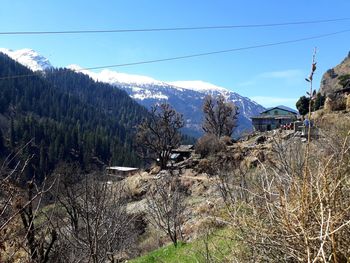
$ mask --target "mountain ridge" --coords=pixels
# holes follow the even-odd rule
[[[193,130],[198,136],[202,133],[201,125],[203,117],[202,110],[203,99],[208,95],[216,96],[222,95],[228,100],[236,104],[239,108],[238,126],[236,131],[236,135],[246,131],[250,131],[254,128],[251,123],[250,117],[258,114],[265,109],[265,108],[252,100],[226,88],[210,83],[199,80],[173,81],[160,81],[147,76],[123,73],[106,69],[99,72],[84,69],[78,65],[74,64],[66,67],[67,68],[87,75],[95,81],[107,83],[115,87],[126,91],[130,97],[134,99],[140,104],[149,108],[155,104],[160,103],[165,101],[170,103],[177,111],[183,114],[185,120],[185,124],[188,129]],[[13,51],[9,52],[6,48],[9,56],[16,56],[15,60],[31,69],[36,71],[40,70],[44,71],[53,67],[49,61],[33,50],[28,49]],[[24,57],[19,57],[20,53]],[[38,65],[42,65],[41,70]]]

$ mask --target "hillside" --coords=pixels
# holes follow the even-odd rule
[[[133,150],[135,126],[144,118],[148,116],[147,110],[135,102],[125,92],[102,83],[97,83],[85,75],[68,70],[57,70],[53,69],[47,72],[45,77],[41,75],[32,76],[32,71],[3,54],[0,54],[0,77],[23,75],[31,75],[27,77],[0,80],[0,107],[2,135],[6,148],[1,151],[3,156],[18,149],[31,140],[30,147],[22,157],[26,158],[34,153],[34,157],[27,172],[28,177],[35,175],[41,177],[54,169],[59,162],[78,162],[83,169],[92,165],[97,166],[110,163],[117,165],[137,166],[142,164]]]
[[[330,69],[325,73],[323,75],[320,86],[320,91],[322,95],[327,95],[342,88],[342,85],[338,82],[340,81],[340,77],[345,75],[350,74],[350,51],[348,55],[340,64]]]

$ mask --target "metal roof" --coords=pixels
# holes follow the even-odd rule
[[[283,105],[279,105],[279,106],[267,108],[265,111],[264,111],[260,113],[264,113],[274,109],[278,109],[277,108],[282,110],[290,112],[298,115],[299,114],[298,111],[297,111],[293,109]]]
[[[105,168],[108,170],[115,170],[124,172],[133,171],[139,170],[139,168],[127,167],[112,166],[110,167]]]
[[[172,152],[190,152],[192,151],[194,146],[192,145],[180,145],[177,149],[173,149]]]
[[[256,116],[250,118],[252,119],[294,119],[295,117],[291,115],[268,115],[266,116]]]
[[[175,159],[179,157],[181,155],[178,153],[174,153],[170,155],[171,160],[172,159]]]

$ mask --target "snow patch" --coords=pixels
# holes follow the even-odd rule
[[[159,92],[160,93],[152,93],[144,92],[142,93],[137,93],[130,95],[132,98],[140,100],[150,99],[167,100],[168,100],[168,96],[165,95]]]
[[[195,81],[180,81],[168,82],[168,84],[186,89],[201,92],[213,91],[224,92],[229,92],[227,89],[210,83],[198,80],[193,80]]]

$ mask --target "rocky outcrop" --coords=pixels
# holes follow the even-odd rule
[[[323,75],[320,86],[320,91],[322,95],[328,95],[335,92],[336,91],[342,89],[342,85],[339,84],[339,77],[343,76],[347,74],[350,74],[350,51],[348,55],[339,65],[331,69],[330,69]]]

